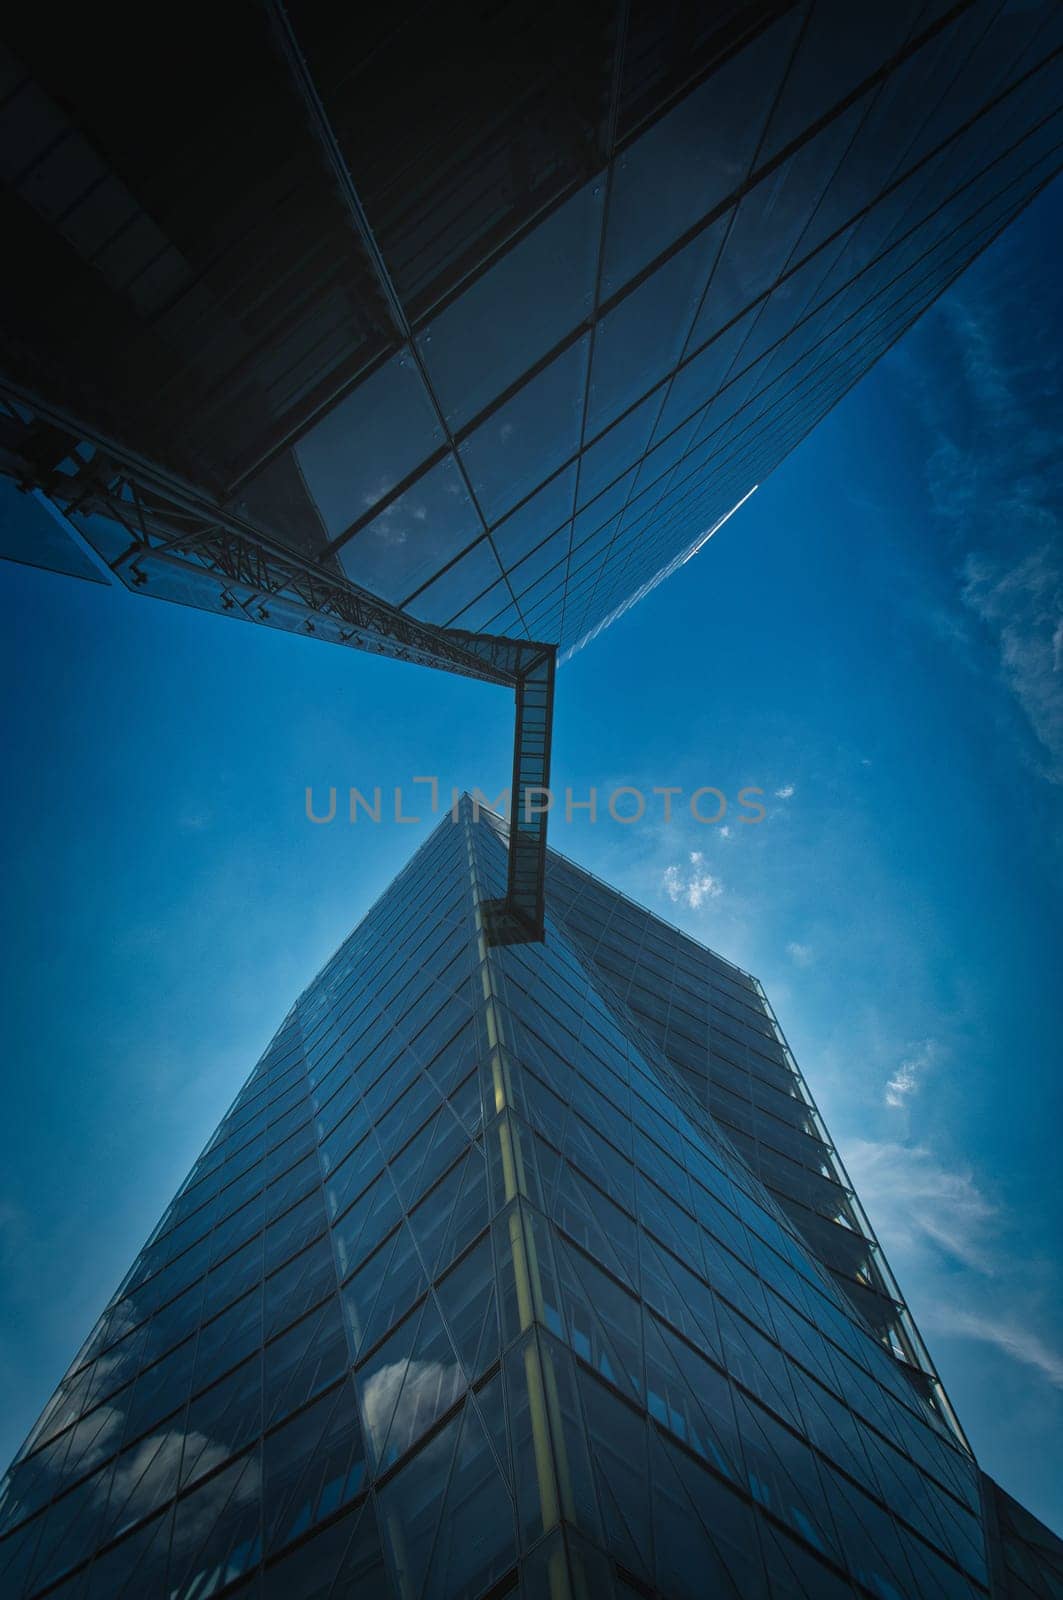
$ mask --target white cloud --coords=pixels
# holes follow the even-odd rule
[[[687,890],[687,902],[692,909],[697,909],[705,898],[717,898],[722,892],[722,887],[718,881],[709,874],[701,874],[689,883]]]
[[[793,797],[795,793],[795,786],[791,783],[774,791],[775,797],[783,800],[787,800]]]
[[[681,903],[691,909],[699,909],[706,900],[719,897],[723,891],[723,886],[714,876],[702,867],[702,852],[690,852],[690,868],[686,871],[678,865],[670,865],[664,870],[661,887],[673,903]]]
[[[917,1091],[924,1076],[940,1060],[941,1048],[933,1039],[926,1039],[909,1048],[909,1052],[886,1083],[884,1093],[885,1105],[897,1109],[906,1107],[911,1096]]]
[[[1005,1221],[967,1170],[948,1169],[927,1147],[887,1142],[857,1141],[844,1152],[847,1168],[875,1229],[903,1284],[921,1284],[919,1322],[924,1333],[980,1341],[1036,1372],[1056,1389],[1063,1389],[1063,1354],[1031,1326],[1038,1309],[1027,1292],[1032,1264],[1015,1258],[998,1235]],[[1005,1305],[1003,1313],[981,1307],[988,1295]],[[947,1271],[948,1292],[941,1293]]]
[[[907,1096],[916,1089],[917,1077],[910,1063],[902,1063],[893,1077],[887,1081],[884,1098],[886,1104],[892,1108],[902,1108],[907,1102]]]
[[[381,479],[376,488],[366,491],[362,497],[362,503],[368,509],[373,507],[384,495],[387,491],[388,486],[386,480]]]
[[[931,1248],[955,1261],[985,1274],[994,1273],[992,1243],[998,1212],[978,1187],[970,1170],[949,1170],[925,1146],[858,1140],[848,1145],[842,1155],[856,1189],[888,1256],[894,1251],[910,1255]]]
[[[1063,1354],[1049,1346],[1039,1335],[1028,1327],[953,1305],[943,1304],[934,1308],[924,1322],[938,1333],[972,1339],[991,1344],[1016,1360],[1034,1369],[1056,1388],[1063,1389]]]
[[[184,1451],[186,1463],[195,1463],[197,1476],[204,1476],[227,1459],[230,1452],[225,1446],[216,1444],[200,1433],[191,1430],[187,1436],[179,1429],[150,1436],[118,1458],[110,1487],[110,1505],[114,1516],[122,1518],[122,1525],[143,1516],[173,1492]],[[239,1483],[235,1499],[246,1500],[258,1489],[259,1469],[254,1462],[249,1483]],[[99,1487],[103,1500],[107,1499],[107,1487],[105,1483]]]
[[[807,968],[814,964],[815,958],[815,953],[809,945],[792,940],[786,947],[787,954],[797,967]]]
[[[223,1510],[238,1505],[248,1505],[261,1497],[262,1473],[258,1457],[252,1453],[209,1480],[197,1493],[186,1501],[184,1513],[176,1525],[173,1537],[173,1550],[184,1558],[199,1550],[216,1526]],[[207,1470],[211,1469],[229,1454],[228,1448],[207,1441],[201,1458]],[[203,1594],[210,1591],[217,1568],[212,1573],[209,1569]],[[194,1433],[189,1437],[194,1449],[203,1436]],[[136,1514],[141,1515],[146,1506],[138,1509]]]
[[[720,838],[731,838],[731,830],[730,826],[725,824],[720,829]]]
[[[363,1401],[366,1420],[377,1450],[381,1455],[386,1441],[400,1454],[453,1400],[461,1390],[464,1380],[457,1364],[404,1358],[382,1367],[371,1375],[364,1387]]]

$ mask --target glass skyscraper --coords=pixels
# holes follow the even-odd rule
[[[12,1467],[0,1503],[0,1591],[13,1597],[304,1600],[468,1600],[513,1594],[555,1600],[869,1596],[889,1600],[1057,1595],[1062,1545],[977,1470],[757,982],[556,855],[549,856],[545,943],[495,944],[486,912],[507,880],[505,825],[467,800],[440,825],[294,1006],[86,1342]]]
[[[377,637],[392,606],[411,628],[454,628],[576,648],[694,550],[1054,174],[1063,160],[1063,13],[1055,0],[737,0],[696,6],[637,0],[492,5],[396,4],[373,14],[301,0],[229,0],[203,30],[193,17],[166,32],[167,73],[127,68],[158,53],[156,17],[36,5],[5,19],[10,51],[0,59],[0,129],[4,142],[0,470],[49,494],[108,570],[136,590],[323,638],[365,644],[349,618],[352,591],[375,599]],[[2,534],[2,552],[80,572],[86,559],[46,521]]]

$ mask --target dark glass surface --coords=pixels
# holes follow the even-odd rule
[[[520,0],[466,13],[436,2],[355,25],[340,9],[292,3],[278,26],[253,8],[230,8],[207,53],[175,40],[174,89],[133,92],[89,23],[52,30],[30,13],[15,23],[2,120],[9,157],[10,304],[21,335],[4,358],[13,380],[210,494],[228,495],[246,525],[431,623],[578,646],[655,582],[750,492],[1063,163],[1063,15],[1053,0],[944,6],[912,0],[751,0],[709,7],[587,4],[577,14]],[[154,564],[151,584],[190,603],[222,610],[227,590],[204,566]],[[85,573],[87,564],[43,527],[7,554]],[[129,542],[111,518],[83,516],[83,533],[112,561]],[[307,612],[272,599],[269,622],[303,630]],[[320,607],[315,631],[336,636]]]

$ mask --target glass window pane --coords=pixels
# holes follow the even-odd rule
[[[455,1402],[466,1383],[435,1303],[429,1298],[355,1374],[368,1446],[378,1472],[395,1461]]]
[[[340,548],[340,560],[348,579],[393,603],[400,603],[466,549],[483,529],[454,458],[448,454]]]
[[[553,361],[467,438],[460,446],[479,504],[489,522],[499,519],[578,451],[590,336],[586,335]]]
[[[304,477],[331,539],[337,537],[443,443],[443,434],[419,374],[407,350],[399,350],[313,426],[293,447]]]
[[[365,1484],[365,1464],[357,1406],[352,1385],[348,1379],[337,1388],[322,1397],[264,1440],[262,1506],[266,1554],[277,1550],[357,1495]]]
[[[765,83],[776,79],[801,22],[801,13],[795,10],[786,14],[715,71],[626,149],[617,164],[611,197],[605,263],[605,291],[612,294],[694,224],[739,187],[746,176],[766,114]],[[758,115],[749,116],[749,107],[762,107]]]
[[[485,405],[525,373],[591,313],[602,210],[601,182],[591,181],[531,230],[524,240],[503,255],[418,335],[417,343],[452,430],[462,427],[481,411]],[[519,317],[512,313],[516,300],[522,308]]]

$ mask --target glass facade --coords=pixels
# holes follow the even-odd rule
[[[676,931],[556,853],[550,857],[548,889],[552,913],[605,984],[611,988],[797,1228],[809,1248],[866,1321],[874,1327],[912,1379],[958,1428],[917,1330],[760,983]]]
[[[977,1467],[928,1384],[913,1381],[890,1336],[849,1290],[844,1259],[807,1221],[823,1211],[780,1177],[768,1147],[813,1170],[795,1150],[814,1135],[779,1100],[802,1101],[774,1030],[756,982],[554,855],[549,862],[545,944],[490,944],[484,912],[506,883],[505,832],[465,800],[457,820],[444,821],[293,1007],[67,1373],[11,1468],[0,1499],[0,1590],[11,1597],[320,1600],[327,1596],[462,1600],[515,1593],[552,1600],[861,1595],[887,1600],[1054,1592],[1013,1578],[1054,1553],[1050,1536],[1010,1502],[1008,1561],[1001,1559]],[[743,1051],[725,1012],[751,1017]],[[855,1281],[874,1245],[865,1239],[847,1274]],[[699,1024],[681,1046],[685,995]],[[796,1134],[770,1144],[765,1117]]]
[[[578,647],[698,546],[1061,166],[1063,15],[1054,0],[972,0],[948,7],[935,0],[748,0],[703,7],[591,1],[578,12],[523,0],[504,7],[401,6],[375,18],[295,0],[225,8],[212,22],[209,50],[192,26],[171,31],[172,73],[132,79],[90,13],[53,24],[44,7],[12,19],[0,115],[9,148],[4,295],[16,333],[5,344],[8,432],[38,422],[20,469],[44,476],[106,560],[140,590],[303,630],[307,616],[259,603],[271,584],[194,537],[189,515],[161,517],[175,474],[200,492],[199,516],[228,517],[228,534],[271,540],[425,623]],[[156,468],[150,490],[92,512],[102,439]],[[46,419],[83,434],[81,451],[48,448]],[[140,535],[167,550],[157,565],[128,553]]]

